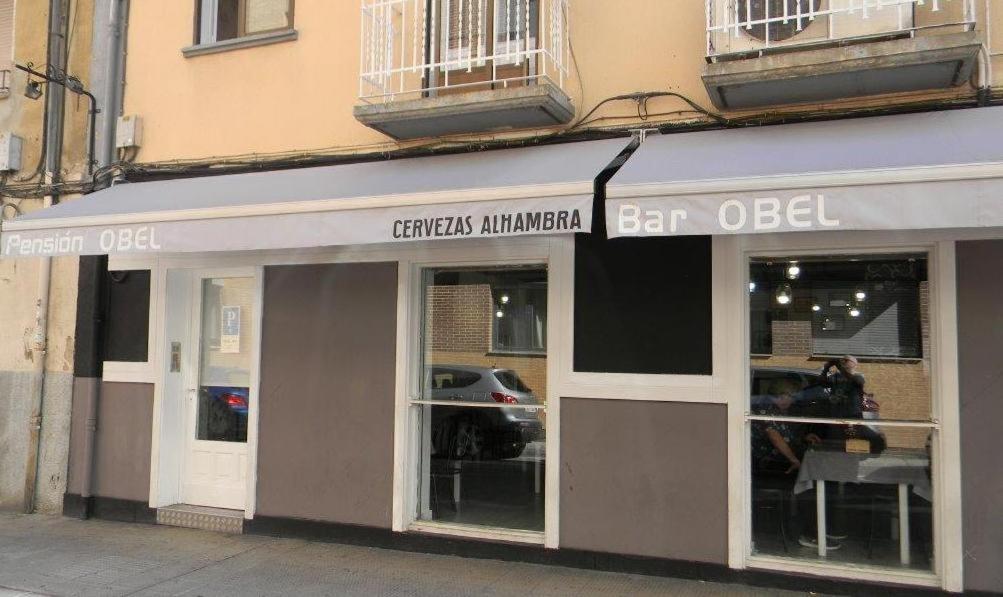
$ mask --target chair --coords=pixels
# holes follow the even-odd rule
[[[761,471],[753,471],[753,502],[762,510],[777,510],[778,530],[786,554],[790,552],[787,534],[787,521],[793,506],[788,506],[788,502],[793,498],[791,482],[789,478],[773,473]]]
[[[439,510],[439,502],[438,479],[450,479],[452,484],[451,501],[451,507],[456,514],[460,513],[462,466],[462,461],[457,460],[439,459],[434,459],[430,470],[431,486],[431,492],[433,511],[437,514]]]

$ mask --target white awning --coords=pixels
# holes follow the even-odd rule
[[[254,173],[122,184],[5,222],[0,243],[0,255],[7,257],[89,254],[257,250],[426,240],[591,232],[594,180],[630,142],[627,138],[534,147]]]
[[[714,235],[821,230],[891,230],[989,227],[1003,227],[1003,107],[983,108],[654,136],[643,143],[607,185],[606,215],[608,236]]]

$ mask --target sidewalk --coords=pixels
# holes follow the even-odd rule
[[[106,596],[315,595],[376,596],[531,595],[535,596],[566,595],[718,595],[737,596],[798,595],[774,590],[664,578],[619,574],[526,564],[411,553],[273,537],[227,535],[187,529],[30,515],[0,514],[0,597],[26,594]]]

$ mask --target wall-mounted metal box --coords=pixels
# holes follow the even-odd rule
[[[143,128],[142,117],[135,115],[126,115],[118,118],[116,130],[116,145],[117,149],[136,148],[140,147],[142,143]]]
[[[21,138],[10,132],[0,133],[0,171],[6,172],[20,170],[21,166],[22,148],[23,142]]]

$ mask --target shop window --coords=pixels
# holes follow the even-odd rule
[[[209,44],[267,32],[290,29],[293,24],[293,0],[198,0],[198,13],[197,44]]]
[[[106,278],[104,304],[104,315],[103,360],[119,362],[144,362],[148,360],[150,316],[150,270],[136,270],[134,271],[110,271],[102,273]]]
[[[934,435],[931,367],[916,357],[928,354],[929,330],[927,258],[924,254],[831,257],[797,256],[751,260],[750,269],[751,387],[748,410],[753,555],[930,571],[934,563],[932,446],[936,444]]]
[[[711,375],[711,240],[704,236],[616,239],[605,240],[597,235],[576,235],[574,310],[574,370],[585,372]]]
[[[421,396],[411,402],[418,429],[419,474],[418,520],[542,532],[544,525],[544,489],[547,379],[545,345],[547,269],[541,266],[494,268],[436,268],[423,271],[422,365]],[[513,347],[533,353],[512,352]],[[499,323],[508,317],[514,323]]]

